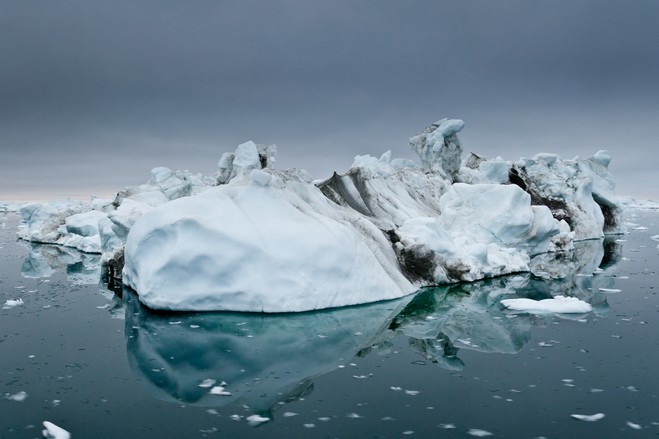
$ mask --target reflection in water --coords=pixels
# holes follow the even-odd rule
[[[127,351],[130,365],[136,376],[142,379],[150,394],[159,399],[201,406],[222,406],[232,402],[238,402],[261,414],[271,415],[282,403],[303,397],[313,390],[313,378],[329,372],[358,355],[367,355],[374,345],[381,346],[402,335],[408,338],[410,347],[420,353],[424,359],[451,370],[462,369],[464,365],[458,354],[461,348],[487,353],[517,353],[530,341],[532,326],[553,317],[505,312],[499,301],[514,296],[541,299],[557,295],[575,296],[592,304],[598,316],[607,313],[606,293],[598,289],[613,287],[615,266],[620,257],[620,250],[614,241],[595,240],[577,243],[575,251],[561,255],[543,255],[533,261],[533,272],[476,282],[424,289],[415,296],[395,301],[312,313],[290,314],[200,313],[154,313],[143,307],[133,292],[125,289]],[[225,395],[213,394],[206,383],[223,386]]]
[[[92,254],[84,253],[71,248],[53,245],[29,243],[29,253],[22,266],[21,273],[24,277],[31,278],[38,278],[49,277],[58,271],[62,271],[66,273],[68,281],[74,285],[93,285],[99,283],[101,272],[101,258],[99,254]]]
[[[532,263],[533,272],[477,282],[423,289],[392,322],[391,329],[408,337],[412,348],[416,350],[426,359],[448,369],[460,369],[465,366],[458,356],[459,347],[483,352],[516,353],[530,340],[530,330],[534,323],[539,322],[543,324],[548,317],[505,311],[499,301],[512,295],[539,300],[559,295],[577,297],[592,304],[594,313],[604,317],[608,311],[605,291],[611,291],[615,281],[615,267],[621,256],[621,246],[612,239],[587,241],[576,243],[574,252],[562,254],[546,254],[536,258]]]
[[[105,306],[99,307],[107,309],[112,318],[123,319],[124,315],[122,300],[100,283],[101,279],[101,255],[85,253],[72,248],[56,245],[32,243],[28,243],[24,245],[30,251],[21,266],[21,273],[23,277],[36,279],[50,277],[57,272],[64,272],[68,282],[72,285],[99,285],[99,293],[106,298],[108,302]]]
[[[143,307],[133,292],[125,290],[123,294],[126,311],[126,334],[129,363],[137,377],[142,377],[150,394],[155,398],[202,406],[220,406],[237,401],[264,415],[279,407],[278,403],[298,399],[313,390],[312,378],[328,372],[349,361],[362,349],[369,347],[411,297],[368,305],[316,312],[288,314],[204,313],[154,313]],[[211,388],[199,385],[212,380],[218,385],[225,381],[225,389],[230,395],[211,394]]]

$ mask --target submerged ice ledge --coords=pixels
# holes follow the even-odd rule
[[[221,157],[215,178],[157,167],[146,185],[123,189],[113,201],[85,208],[26,206],[21,210],[26,226],[20,234],[26,239],[71,245],[86,251],[101,252],[108,274],[136,290],[142,303],[154,309],[277,312],[303,311],[358,304],[401,297],[423,286],[470,281],[530,270],[531,257],[548,252],[569,251],[576,241],[622,232],[621,210],[613,193],[614,182],[607,169],[611,156],[604,150],[587,159],[562,160],[557,155],[543,154],[510,162],[498,158],[491,161],[472,153],[464,162],[458,134],[465,124],[460,120],[442,119],[409,141],[420,162],[392,158],[389,151],[381,157],[357,156],[349,172],[314,183],[304,170],[274,170],[276,147],[248,142]]]

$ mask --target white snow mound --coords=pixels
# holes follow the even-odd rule
[[[139,292],[140,300],[150,308],[177,310],[219,310],[280,312],[301,311],[342,306],[395,298],[412,292],[416,289],[400,272],[395,256],[384,236],[373,224],[347,209],[339,209],[314,186],[293,172],[287,173],[253,170],[250,179],[237,179],[196,196],[173,201],[142,216],[131,230],[125,248],[124,282]]]

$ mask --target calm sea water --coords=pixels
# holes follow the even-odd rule
[[[0,213],[0,306],[0,398],[0,438],[39,438],[45,420],[67,429],[74,438],[253,437],[382,438],[413,437],[496,437],[519,438],[646,437],[659,435],[659,304],[657,271],[659,258],[659,212],[631,211],[628,235],[584,243],[562,263],[575,273],[558,282],[526,274],[458,286],[430,289],[401,300],[323,312],[285,315],[254,315],[233,313],[159,314],[148,312],[128,290],[120,298],[98,284],[99,258],[52,246],[36,246],[16,241],[17,215]],[[515,296],[539,299],[558,294],[574,295],[593,304],[594,312],[575,316],[538,316],[504,311],[498,301]],[[576,420],[572,415],[597,415],[594,421]]]

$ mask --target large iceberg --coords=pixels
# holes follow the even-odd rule
[[[623,223],[609,168],[610,154],[604,150],[587,159],[564,160],[555,155],[545,153],[515,161],[486,158],[472,153],[463,161],[459,134],[465,122],[455,119],[441,119],[410,139],[410,147],[418,154],[418,161],[392,158],[390,151],[379,157],[357,156],[349,171],[314,182],[304,170],[275,170],[276,146],[248,142],[221,156],[214,177],[156,167],[145,185],[126,187],[111,200],[24,205],[21,209],[24,224],[18,236],[31,242],[52,243],[102,255],[103,272],[110,283],[123,283],[136,290],[142,303],[155,309],[278,312],[301,311],[343,306],[401,297],[425,286],[471,281],[533,270],[534,260],[560,261],[540,255],[572,250],[575,242],[623,232]]]
[[[199,195],[165,203],[137,219],[126,239],[123,282],[138,292],[140,300],[150,308],[174,310],[222,310],[264,312],[306,311],[402,297],[423,286],[470,281],[530,270],[533,255],[573,249],[573,241],[594,238],[621,231],[620,211],[613,196],[613,181],[606,168],[611,155],[603,151],[588,159],[566,161],[548,153],[515,162],[492,161],[473,155],[460,167],[462,147],[456,135],[465,125],[460,120],[442,119],[411,139],[410,146],[418,153],[420,163],[391,158],[390,151],[379,157],[357,156],[349,172],[314,182],[301,170],[278,171],[272,168],[276,148],[248,142],[239,146],[235,153],[222,155],[217,176],[218,185]]]

